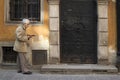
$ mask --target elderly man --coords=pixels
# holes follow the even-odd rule
[[[27,35],[26,30],[29,26],[30,21],[27,19],[23,19],[22,23],[24,23],[22,25],[18,26],[18,29],[17,27],[15,34],[16,32],[16,38],[13,50],[17,52],[18,52],[18,66],[19,68],[18,73],[28,74],[32,74],[32,73],[29,68],[30,68],[30,64],[29,64],[27,59],[26,56],[26,55],[28,51],[29,44],[28,43],[29,39],[33,37],[33,35]]]

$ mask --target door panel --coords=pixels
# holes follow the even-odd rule
[[[61,0],[60,5],[60,50],[61,62],[64,63],[77,63],[86,64],[97,63],[97,5],[96,0]]]

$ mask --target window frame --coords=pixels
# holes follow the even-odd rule
[[[5,7],[4,16],[4,20],[5,24],[11,25],[9,24],[13,25],[16,24],[14,25],[18,24],[21,24],[23,22],[21,21],[14,21],[10,20],[10,16],[9,11],[10,13],[10,6],[9,8],[10,3],[9,5],[10,0],[5,0],[5,4],[4,9]],[[43,23],[44,19],[43,21],[44,15],[43,16],[44,12],[43,14],[44,10],[44,0],[39,0],[41,1],[40,4],[40,21],[31,21],[31,24],[36,25],[44,24]]]

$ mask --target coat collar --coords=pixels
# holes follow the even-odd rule
[[[26,29],[24,25],[23,23],[22,26],[23,30],[27,30]]]

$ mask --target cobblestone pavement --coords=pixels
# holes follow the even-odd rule
[[[33,72],[33,74],[31,75],[24,75],[20,73],[17,73],[16,70],[0,70],[0,80],[120,80],[120,75],[118,74],[86,74],[74,75],[70,75],[56,74],[41,74],[38,72]]]

